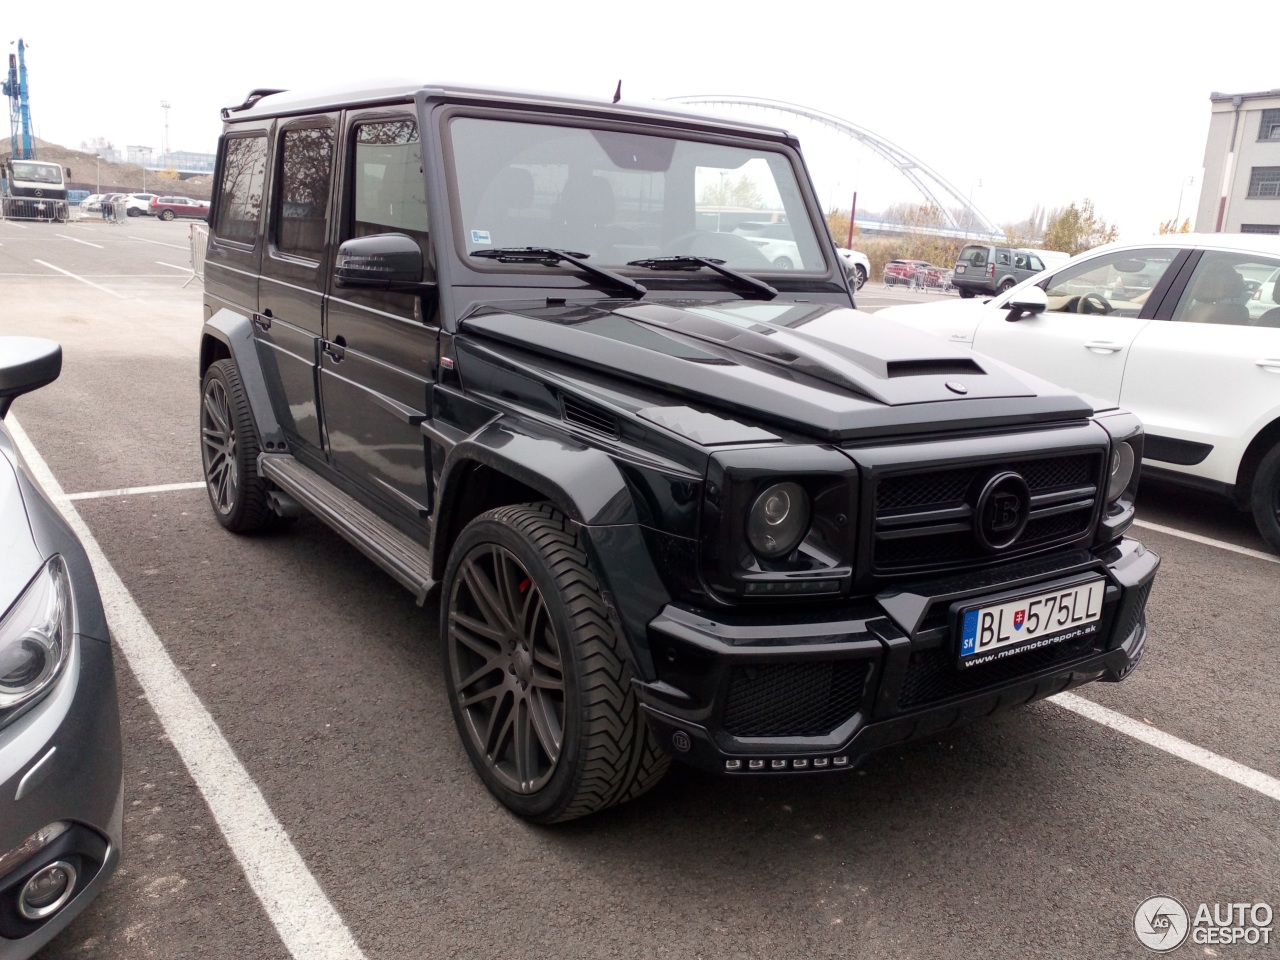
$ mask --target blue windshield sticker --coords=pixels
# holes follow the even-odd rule
[[[491,244],[491,236],[489,231],[485,230],[479,230],[473,229],[471,232],[471,242],[474,244]]]

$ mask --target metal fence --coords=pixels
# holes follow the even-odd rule
[[[0,197],[0,218],[15,220],[27,220],[57,222],[66,222],[70,217],[70,207],[66,201],[35,198]]]
[[[189,234],[191,270],[194,275],[182,286],[186,287],[193,280],[199,279],[202,283],[204,279],[205,256],[207,244],[208,228],[202,224],[191,223]]]

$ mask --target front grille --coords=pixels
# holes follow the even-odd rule
[[[912,652],[898,701],[901,709],[916,708],[997,686],[1043,671],[1063,667],[1102,652],[1098,644],[1100,639],[1095,635],[1040,648],[963,670],[956,668],[954,650],[950,645]]]
[[[733,669],[723,724],[726,732],[739,737],[782,737],[821,736],[829,733],[856,712],[861,702],[870,666],[869,660],[838,660],[817,662],[737,666]]]
[[[1090,452],[1006,462],[981,463],[963,467],[890,474],[876,480],[873,501],[875,508],[872,568],[876,574],[897,574],[958,568],[977,561],[1007,558],[1068,543],[1090,532],[1101,487],[1103,459],[1100,453]],[[974,530],[974,502],[983,484],[996,471],[1013,470],[1025,479],[1032,499],[1028,523],[1015,541],[994,554],[980,546]]]

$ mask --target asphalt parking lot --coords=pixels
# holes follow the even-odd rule
[[[126,753],[126,847],[120,872],[42,958],[492,958],[1149,957],[1132,929],[1139,903],[1162,894],[1188,905],[1265,902],[1280,910],[1280,721],[1271,673],[1280,623],[1280,565],[1246,521],[1223,503],[1153,484],[1143,489],[1137,535],[1165,560],[1149,606],[1150,640],[1142,667],[1123,685],[1098,685],[872,759],[853,775],[742,781],[677,769],[652,794],[612,812],[557,828],[532,827],[506,814],[471,773],[440,683],[436,602],[424,608],[324,525],[306,518],[276,536],[237,539],[214,522],[199,478],[197,347],[202,316],[200,282],[188,283],[188,223],[124,223],[0,224],[0,333],[48,336],[64,344],[63,376],[53,385],[15,402],[10,418],[100,554],[99,575],[115,637]],[[1183,945],[1174,955],[1245,957],[1280,952],[1275,934],[1270,945]],[[864,309],[931,297],[871,284],[858,297]]]

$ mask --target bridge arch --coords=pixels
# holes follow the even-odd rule
[[[840,117],[798,104],[763,98],[733,95],[688,95],[668,98],[671,102],[701,106],[727,106],[750,107],[776,111],[805,119],[859,142],[882,158],[913,185],[931,204],[941,210],[951,230],[973,236],[987,236],[1003,238],[1005,232],[974,206],[971,200],[929,165],[887,139]],[[967,228],[954,214],[956,207],[966,211]]]

